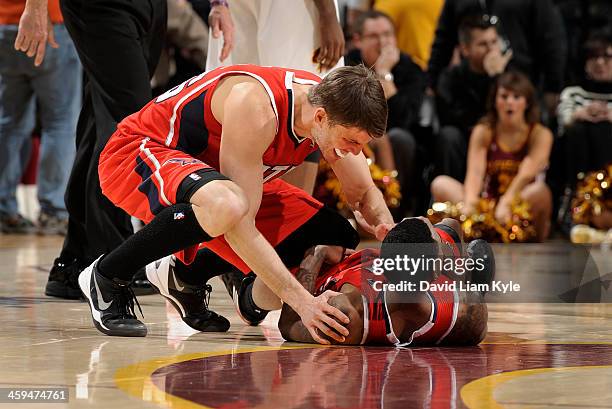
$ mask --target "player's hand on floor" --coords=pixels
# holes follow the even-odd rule
[[[336,292],[328,290],[316,297],[311,298],[307,303],[302,306],[298,312],[304,325],[317,343],[327,345],[331,342],[320,335],[324,334],[328,337],[338,342],[344,342],[345,337],[349,335],[349,331],[344,325],[349,324],[349,318],[340,310],[328,304],[328,299],[341,294]]]

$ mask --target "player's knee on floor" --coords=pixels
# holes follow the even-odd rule
[[[248,213],[249,205],[246,196],[240,187],[233,182],[226,180],[217,180],[207,184],[201,188],[192,196],[191,201],[194,205],[194,210],[204,230],[210,235],[214,237],[221,235],[231,229]]]

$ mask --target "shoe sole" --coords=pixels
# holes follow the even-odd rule
[[[91,290],[90,285],[93,272],[93,266],[98,262],[99,258],[86,268],[79,274],[78,281],[81,291],[87,301],[94,324],[95,327],[101,332],[107,335],[112,336],[135,337],[142,337],[146,336],[147,332],[137,334],[132,331],[130,332],[126,332],[118,330],[112,330],[103,326],[100,319],[100,313],[93,305],[93,301],[91,297]]]

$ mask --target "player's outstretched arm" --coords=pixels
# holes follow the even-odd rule
[[[225,233],[225,238],[233,249],[268,287],[272,291],[297,312],[315,341],[325,344],[330,343],[321,334],[341,342],[349,332],[343,325],[349,323],[349,318],[338,309],[331,306],[326,301],[336,293],[327,292],[315,298],[300,285],[284,265],[274,249],[255,226],[255,217],[260,205],[263,184],[262,159],[263,154],[275,136],[276,118],[271,108],[268,95],[259,83],[242,82],[233,86],[223,103],[223,110],[212,109],[217,118],[222,118],[223,130],[220,153],[220,170],[242,189],[248,201],[249,209],[247,213],[235,226]]]
[[[362,228],[376,236],[381,242],[388,232],[394,225],[393,219],[382,194],[373,182],[365,156],[361,153],[358,155],[348,155],[334,163],[332,167],[342,186],[348,203],[356,213],[357,218]]]

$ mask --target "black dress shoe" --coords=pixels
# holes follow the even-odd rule
[[[79,260],[75,259],[69,261],[61,260],[60,258],[56,258],[49,274],[48,281],[45,288],[45,295],[55,297],[66,299],[82,299],[82,294],[78,284],[78,277],[81,271]]]

